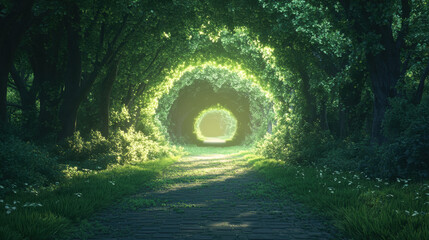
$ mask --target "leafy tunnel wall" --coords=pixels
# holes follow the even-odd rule
[[[233,114],[237,121],[237,129],[234,138],[227,144],[232,145],[244,143],[250,143],[264,136],[268,128],[268,124],[273,116],[270,112],[272,113],[272,101],[268,94],[263,91],[261,87],[234,70],[223,68],[218,66],[206,65],[202,65],[191,70],[185,72],[174,84],[168,93],[164,94],[159,100],[157,114],[162,130],[167,137],[174,142],[198,144],[201,143],[194,132],[194,122],[199,113],[205,109],[219,105],[229,110]]]
[[[182,88],[177,99],[174,103],[169,114],[170,124],[170,135],[176,138],[180,138],[186,142],[197,144],[201,142],[196,137],[194,133],[194,120],[201,111],[213,106],[220,105],[231,111],[237,120],[237,132],[230,144],[238,144],[243,142],[246,136],[250,134],[250,102],[245,93],[236,91],[235,89],[224,86],[215,90],[209,82],[201,81],[195,81],[192,85]]]

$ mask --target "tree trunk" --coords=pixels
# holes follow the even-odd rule
[[[299,68],[299,73],[301,77],[301,92],[304,99],[304,120],[309,123],[311,124],[315,122],[317,118],[317,111],[316,100],[315,96],[311,93],[310,88],[310,78],[308,74],[305,69]]]
[[[371,135],[372,141],[381,144],[386,140],[382,132],[382,124],[386,110],[389,108],[389,99],[397,96],[396,85],[400,77],[400,70],[401,66],[400,51],[396,46],[396,44],[392,36],[392,30],[390,26],[381,26],[377,31],[381,36],[380,42],[384,48],[384,49],[379,52],[374,54],[370,53],[366,54],[367,62],[367,68],[369,72],[374,96],[374,101],[372,133]]]
[[[269,114],[273,111],[273,107],[274,103],[272,102],[270,102],[267,108],[266,113],[268,115],[266,115],[268,123],[267,121],[267,132],[270,134],[272,134],[273,125],[272,121],[272,117],[270,115],[272,114]]]
[[[14,82],[18,91],[20,97],[22,113],[23,117],[23,126],[25,131],[32,130],[34,129],[35,120],[37,117],[36,101],[36,97],[38,86],[38,82],[36,78],[34,80],[32,85],[28,91],[27,86],[28,79],[26,79],[18,72],[14,66],[13,66],[11,71],[11,75]]]
[[[79,10],[76,5],[72,5],[70,9],[70,18],[65,21],[67,36],[67,48],[68,52],[67,67],[67,75],[65,81],[65,85],[63,101],[60,107],[59,113],[59,117],[62,129],[59,135],[59,140],[72,136],[76,129],[77,113],[80,104],[84,97],[81,92],[82,78],[82,66],[81,55],[79,47],[80,38],[79,35],[79,27],[80,21]]]
[[[24,35],[31,23],[32,15],[31,11],[34,1],[35,0],[15,0],[10,12],[6,17],[2,19],[0,17],[0,32],[2,33],[0,36],[0,122],[7,122],[7,84],[10,72],[12,67],[15,53]]]
[[[100,105],[100,112],[101,128],[100,130],[102,135],[107,138],[109,135],[109,120],[110,100],[111,94],[114,82],[115,82],[118,70],[119,61],[114,61],[111,65],[107,73],[107,75],[103,81],[101,85],[101,92],[99,101]]]
[[[421,100],[423,96],[424,88],[425,81],[426,79],[429,75],[429,62],[428,64],[424,70],[423,71],[422,75],[421,75],[418,87],[413,97],[412,102],[412,103],[416,105],[420,104]]]

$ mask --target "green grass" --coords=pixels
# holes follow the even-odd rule
[[[204,147],[192,145],[186,145],[182,147],[184,147],[184,151],[188,153],[190,155],[202,155],[223,154],[227,154],[233,156],[239,155],[250,150],[250,147],[244,146],[238,145],[240,146],[234,146],[220,147],[210,146]]]
[[[72,229],[79,225],[83,221],[98,211],[111,205],[126,196],[137,192],[145,188],[151,188],[154,180],[169,166],[178,159],[169,158],[165,159],[150,161],[134,165],[114,166],[108,169],[99,171],[85,171],[69,170],[69,177],[65,181],[33,193],[27,192],[23,192],[12,195],[6,196],[0,206],[8,206],[12,210],[9,214],[5,211],[0,212],[0,239],[4,240],[15,239],[52,239],[72,233]]]
[[[398,179],[392,182],[384,179],[375,179],[367,177],[362,173],[334,171],[327,168],[293,166],[277,160],[267,159],[252,155],[246,155],[252,167],[273,183],[278,192],[286,197],[289,196],[318,212],[334,220],[337,226],[353,239],[388,239],[409,240],[429,239],[429,182],[414,182],[408,179]]]

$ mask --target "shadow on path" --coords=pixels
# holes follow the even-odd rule
[[[92,221],[97,222],[101,227],[91,239],[242,239],[339,239],[336,229],[332,227],[322,218],[312,215],[300,205],[286,198],[277,195],[268,182],[257,177],[255,173],[249,170],[247,162],[242,156],[220,155],[192,156],[182,159],[160,178],[155,191],[138,194],[96,216]]]

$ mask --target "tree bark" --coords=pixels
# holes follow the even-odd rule
[[[14,66],[13,66],[11,71],[11,75],[19,94],[21,103],[21,107],[23,115],[23,126],[25,130],[32,130],[34,126],[35,121],[33,121],[37,118],[36,101],[36,96],[38,87],[38,83],[37,79],[34,79],[33,83],[29,90],[27,90],[27,80],[18,72]]]
[[[67,137],[72,136],[76,128],[77,112],[80,104],[83,99],[81,92],[82,84],[82,66],[81,55],[79,47],[80,37],[79,38],[80,23],[79,8],[75,5],[70,6],[70,17],[65,22],[67,34],[67,48],[68,52],[67,67],[67,75],[65,79],[65,85],[63,101],[60,107],[59,114],[62,129],[59,135],[59,140],[62,140]]]
[[[397,48],[392,34],[392,30],[390,26],[384,26],[379,28],[377,32],[381,35],[380,43],[383,45],[384,49],[375,54],[367,53],[366,57],[367,59],[367,68],[369,72],[372,85],[372,90],[374,95],[373,116],[373,123],[371,137],[373,142],[380,144],[386,140],[382,132],[382,121],[383,123],[385,113],[389,106],[389,99],[397,96],[396,85],[400,77],[401,62],[400,55],[400,49]]]
[[[2,19],[0,17],[0,32],[2,33],[0,36],[0,122],[7,122],[7,85],[10,71],[13,65],[14,57],[20,42],[31,23],[32,15],[31,11],[35,0],[15,0],[10,12],[6,17]]]
[[[102,135],[107,138],[109,135],[109,116],[110,104],[111,100],[110,99],[113,86],[114,82],[115,82],[118,71],[118,69],[119,61],[117,60],[113,62],[108,70],[107,75],[104,79],[101,85],[101,90],[99,102],[100,104],[100,112],[101,128],[100,130]]]
[[[310,88],[310,78],[306,70],[301,67],[298,70],[301,77],[301,92],[303,96],[304,100],[304,120],[311,124],[314,123],[317,118],[317,111],[316,100],[315,96],[311,93]]]
[[[417,105],[420,104],[421,100],[423,96],[424,86],[426,78],[429,76],[429,62],[421,75],[418,87],[414,95],[412,100],[413,104]]]

